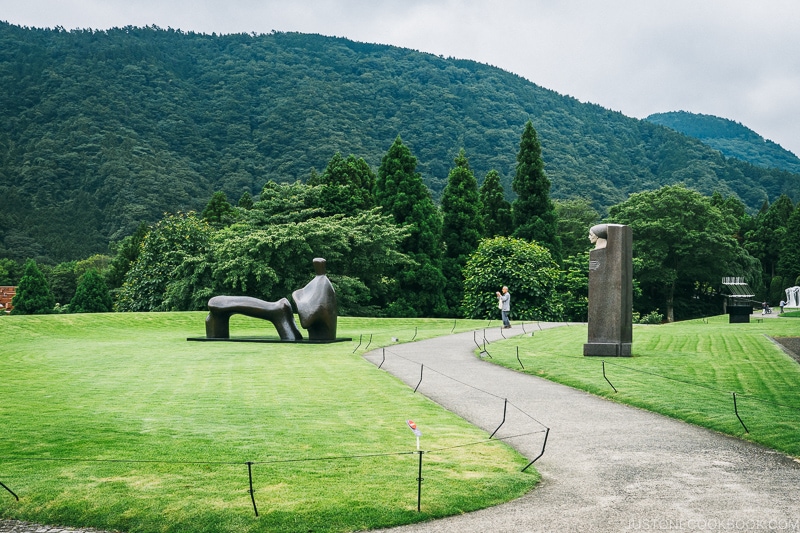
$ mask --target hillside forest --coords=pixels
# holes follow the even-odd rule
[[[730,158],[686,135],[553,92],[492,66],[397,48],[307,34],[203,35],[169,29],[125,27],[106,31],[23,28],[0,22],[0,75],[3,81],[0,141],[0,284],[31,286],[48,295],[29,311],[200,309],[213,293],[246,294],[274,301],[305,283],[313,256],[326,256],[343,313],[380,316],[491,316],[495,290],[516,276],[516,312],[519,319],[579,319],[585,311],[586,231],[597,220],[642,222],[638,213],[659,219],[638,230],[688,231],[679,247],[638,248],[637,313],[681,318],[718,311],[721,276],[745,275],[764,299],[795,283],[797,262],[784,253],[800,198],[799,175]],[[686,250],[703,250],[715,250],[705,265],[684,256]],[[103,299],[98,307],[74,299],[81,293],[89,300]]]

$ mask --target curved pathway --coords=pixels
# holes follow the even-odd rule
[[[514,533],[540,531],[584,531],[611,532],[649,530],[700,531],[800,531],[800,463],[778,452],[663,416],[612,402],[571,388],[491,364],[475,356],[473,333],[468,333],[389,347],[381,368],[399,377],[413,388],[420,382],[420,364],[425,365],[424,378],[417,390],[491,434],[502,420],[504,398],[519,409],[509,408],[507,419],[496,438],[541,430],[541,425],[521,414],[522,410],[550,428],[544,455],[534,464],[542,476],[540,485],[524,497],[496,507],[449,518],[381,531],[441,533]],[[542,435],[509,440],[525,457],[534,458],[540,453],[543,439]],[[487,350],[491,353],[491,343],[506,335],[523,333],[519,325],[512,330],[486,330]],[[384,358],[380,349],[364,355],[377,365]]]

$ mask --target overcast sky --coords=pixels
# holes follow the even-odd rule
[[[106,29],[113,27],[154,25],[207,33],[294,31],[344,37],[359,41],[394,45],[445,56],[477,60],[514,72],[541,86],[639,118],[658,112],[681,110],[714,115],[734,120],[800,155],[800,0],[309,0],[295,1],[267,0],[0,0],[0,20],[23,26]]]

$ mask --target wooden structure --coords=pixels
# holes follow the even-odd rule
[[[8,312],[13,308],[12,304],[12,300],[16,292],[16,286],[0,286],[0,304],[2,307],[0,311],[4,311]]]

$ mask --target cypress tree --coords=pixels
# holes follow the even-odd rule
[[[220,227],[229,224],[233,221],[236,212],[223,191],[217,191],[212,196],[201,215],[204,220],[213,226]]]
[[[480,189],[480,196],[484,226],[484,237],[490,238],[498,236],[509,236],[513,230],[511,215],[511,205],[505,198],[504,191],[500,179],[499,173],[495,170],[489,170]]]
[[[408,264],[397,273],[397,283],[387,312],[392,316],[442,316],[448,313],[443,293],[445,279],[441,270],[441,241],[442,223],[439,212],[432,199],[429,191],[416,171],[416,159],[398,136],[382,159],[376,182],[375,199],[385,213],[391,215],[397,224],[405,226],[409,229],[409,235],[399,249],[417,264]]]
[[[23,275],[16,290],[16,293],[12,301],[13,308],[10,314],[46,314],[51,312],[55,305],[55,300],[45,277],[33,259],[30,259],[25,263]]]
[[[111,312],[113,308],[113,304],[109,290],[103,278],[96,269],[89,269],[80,279],[75,294],[70,303],[70,311],[74,313],[92,313]]]
[[[792,212],[788,219],[781,249],[780,256],[777,267],[778,272],[783,276],[784,281],[784,285],[783,289],[800,284],[800,202]]]
[[[446,279],[445,296],[451,316],[461,316],[460,306],[463,298],[463,277],[462,270],[468,258],[477,248],[483,233],[483,225],[481,203],[476,179],[469,166],[465,152],[462,148],[454,161],[455,167],[449,172],[447,185],[444,190],[441,202],[443,222],[442,238],[445,248],[442,271]]]
[[[561,246],[557,231],[557,218],[554,206],[549,196],[551,184],[545,173],[541,149],[535,130],[530,119],[525,125],[517,158],[516,173],[511,185],[518,198],[512,203],[512,217],[514,228],[514,237],[535,241],[549,250],[553,258],[560,263],[561,257]]]
[[[363,158],[356,158],[353,154],[344,159],[339,152],[332,157],[321,176],[314,173],[307,183],[322,187],[319,197],[319,203],[325,214],[342,214],[351,215],[356,211],[369,209],[375,207],[375,200],[374,193],[376,178],[375,174]]]

